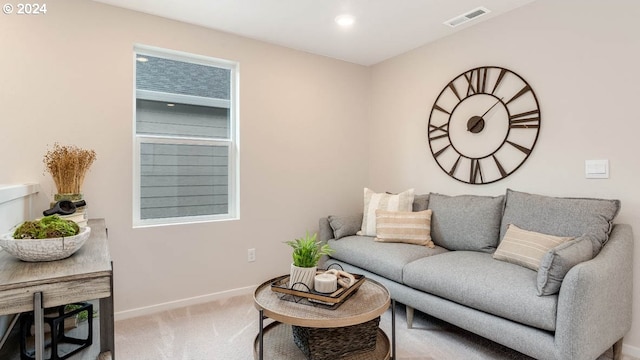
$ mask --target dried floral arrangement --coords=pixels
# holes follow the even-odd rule
[[[87,172],[92,164],[96,159],[96,154],[94,150],[87,150],[79,148],[75,146],[62,146],[55,142],[52,150],[49,150],[45,155],[43,161],[46,167],[46,171],[51,174],[56,185],[58,193],[65,194],[77,194],[81,192],[81,188]]]

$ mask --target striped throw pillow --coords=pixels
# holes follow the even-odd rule
[[[575,239],[572,237],[562,237],[544,234],[531,231],[523,230],[512,224],[509,224],[504,237],[502,241],[493,255],[494,259],[500,260],[516,264],[537,271],[544,256],[549,250],[563,243]]]
[[[410,189],[399,194],[377,193],[367,188],[364,188],[364,203],[363,220],[361,229],[356,235],[372,236],[376,236],[376,215],[375,213],[378,209],[390,211],[411,211],[412,209],[414,197],[414,189]]]
[[[416,212],[407,212],[376,210],[376,236],[375,241],[384,242],[399,242],[426,246],[433,249],[435,246],[431,239],[430,232],[430,227],[432,210],[427,210]]]

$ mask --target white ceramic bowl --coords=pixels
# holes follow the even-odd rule
[[[91,231],[90,227],[85,227],[80,229],[80,233],[74,236],[60,238],[38,239],[13,239],[13,233],[4,234],[0,238],[0,247],[12,255],[24,261],[33,262],[61,260],[70,256],[83,246],[86,241],[89,237]]]

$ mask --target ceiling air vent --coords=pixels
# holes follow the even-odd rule
[[[483,7],[479,7],[464,14],[455,17],[443,23],[451,27],[456,27],[460,25],[490,12],[491,11]]]

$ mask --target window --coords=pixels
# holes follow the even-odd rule
[[[238,184],[237,99],[237,63],[195,55],[140,46],[135,46],[135,122],[134,187],[134,226],[157,225],[227,219],[238,218]]]

